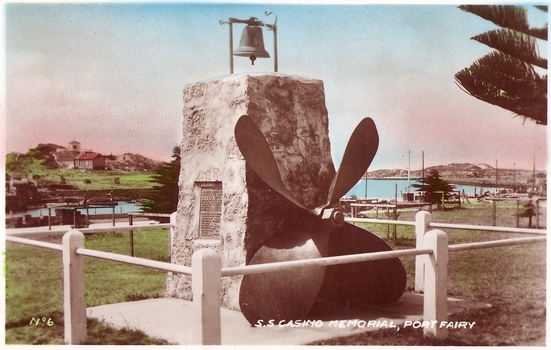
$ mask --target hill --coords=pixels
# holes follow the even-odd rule
[[[428,167],[424,169],[425,175],[434,170],[438,171],[442,177],[452,176],[455,177],[484,177],[486,173],[495,172],[494,168],[486,164],[458,163],[453,163],[446,165],[440,165]],[[368,176],[371,178],[400,177],[407,177],[408,175],[407,169],[382,169],[368,172]],[[410,178],[421,178],[423,175],[423,170],[410,170]]]
[[[13,152],[6,155],[6,173],[12,176],[26,176],[30,173],[37,173],[49,169],[53,169],[58,167],[54,157],[54,153],[61,146],[50,143],[44,144],[40,143],[36,148],[29,149],[26,154]]]
[[[10,153],[6,155],[6,173],[11,177],[27,177],[31,178],[36,175],[43,175],[51,170],[63,168],[63,163],[57,163],[54,155],[57,150],[61,149],[65,149],[65,147],[50,143],[43,144],[41,142],[37,147],[29,149],[26,153]],[[114,155],[104,156],[106,160],[106,170],[111,170],[130,173],[143,172],[152,172],[156,171],[162,167],[164,162],[151,159],[135,153],[125,153],[121,155]]]
[[[495,177],[496,172],[496,168],[484,163],[472,164],[474,163],[453,163],[445,165],[440,165],[428,167],[424,169],[425,175],[434,169],[439,172],[440,176],[444,177],[465,178],[476,178]],[[408,175],[407,169],[382,169],[368,172],[368,177],[373,178],[402,177],[407,177]],[[498,168],[498,176],[513,176],[513,172],[517,175],[528,175],[533,173],[533,170],[512,169]],[[423,170],[412,170],[410,173],[410,177],[415,178],[421,178],[423,174]],[[541,175],[541,171],[538,171],[538,175]]]
[[[106,161],[105,170],[75,169],[67,168],[71,163],[71,158],[65,163],[57,163],[54,154],[65,147],[49,143],[39,145],[35,148],[30,149],[25,153],[11,153],[6,155],[6,210],[23,211],[29,208],[42,207],[45,203],[64,202],[70,202],[77,198],[81,200],[86,196],[89,202],[100,202],[113,199],[118,200],[129,200],[149,198],[156,185],[154,178],[154,172],[162,167],[165,163],[147,158],[138,154],[128,153],[117,156],[112,155],[104,156]]]
[[[509,186],[534,184],[534,170],[529,170],[496,168],[484,163],[475,164],[469,163],[452,163],[447,165],[440,165],[428,167],[424,169],[425,178],[432,170],[436,170],[442,178],[451,183],[469,185],[492,186],[497,184],[500,186]],[[408,174],[407,169],[382,169],[368,172],[368,177],[373,179],[398,178],[407,178]],[[536,184],[546,184],[546,175],[544,171],[535,172]],[[409,176],[412,179],[421,179],[423,176],[423,170],[411,170]]]

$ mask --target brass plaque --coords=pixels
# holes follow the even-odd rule
[[[201,187],[200,206],[200,210],[199,233],[200,237],[213,238],[220,237],[220,226],[222,210],[222,191],[221,187],[215,186],[211,187]]]

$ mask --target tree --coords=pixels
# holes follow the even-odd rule
[[[173,160],[166,164],[156,172],[152,180],[160,185],[155,188],[154,194],[142,204],[142,209],[144,212],[163,213],[171,213],[176,211],[177,209],[179,194],[179,189],[178,185],[180,169],[180,150],[179,146],[174,146],[172,156]]]
[[[529,28],[526,8],[520,6],[486,5],[461,5],[460,9],[467,12],[472,13],[501,27],[500,29],[493,30],[471,38],[496,50],[474,62],[470,67],[466,68],[455,74],[455,81],[462,90],[474,97],[483,101],[506,109],[525,119],[533,120],[536,124],[547,125],[547,76],[538,74],[534,66],[547,70],[547,59],[542,58],[539,54],[536,38],[547,41],[548,33],[547,23],[544,28]],[[547,12],[547,6],[535,6],[541,10]]]
[[[414,184],[412,185],[420,191],[425,191],[425,200],[431,203],[436,203],[440,204],[442,201],[442,194],[444,195],[444,199],[448,199],[451,193],[454,189],[454,186],[448,184],[448,182],[441,178],[437,170],[432,169],[421,184]]]

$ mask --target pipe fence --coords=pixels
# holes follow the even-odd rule
[[[64,337],[66,344],[84,344],[87,336],[84,279],[84,257],[88,257],[118,262],[170,272],[191,275],[194,315],[197,319],[196,328],[193,333],[194,343],[206,345],[221,345],[220,297],[222,277],[273,272],[293,268],[300,265],[317,265],[326,266],[409,256],[415,256],[415,291],[423,291],[423,320],[447,321],[447,265],[449,252],[522,244],[542,242],[546,241],[546,236],[507,239],[452,245],[448,245],[448,236],[443,230],[429,228],[452,224],[431,224],[431,214],[427,212],[418,212],[415,222],[405,222],[389,221],[389,224],[415,225],[416,248],[400,250],[329,257],[245,266],[223,268],[220,255],[211,249],[200,249],[193,254],[191,267],[117,254],[85,249],[83,231],[110,232],[114,228],[72,230],[64,234],[62,245],[43,242],[7,235],[5,241],[59,251],[63,253]],[[447,328],[425,327],[424,335],[443,339],[447,338]],[[454,225],[453,228],[472,229],[483,231],[501,231],[510,232],[508,228],[489,227],[468,225]],[[159,227],[169,228],[172,237],[176,217],[174,212],[171,216],[171,224],[144,226],[149,229]],[[521,230],[521,233],[545,234],[545,230]],[[346,221],[365,222],[369,220],[378,223],[382,220],[355,219]],[[126,230],[136,229],[138,226],[119,228]]]

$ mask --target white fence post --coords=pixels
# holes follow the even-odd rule
[[[423,240],[426,233],[429,229],[429,224],[430,226],[432,214],[426,211],[421,211],[416,214],[415,219],[415,226],[416,248],[421,249],[423,244]],[[424,288],[424,283],[425,277],[423,257],[421,256],[415,256],[415,292],[423,292]]]
[[[66,233],[63,237],[63,263],[64,285],[63,294],[64,292],[64,339],[67,344],[76,345],[82,344],[86,341],[87,335],[87,326],[84,279],[84,257],[76,254],[76,248],[84,248],[84,234],[78,231],[73,230]]]
[[[200,316],[196,326],[199,328],[194,330],[193,335],[195,344],[210,345],[221,345],[221,332],[220,301],[221,279],[221,259],[217,252],[211,249],[200,249],[193,254],[192,259],[192,281],[193,303],[195,310]]]
[[[447,322],[447,274],[448,252],[448,238],[446,233],[440,230],[431,230],[425,234],[424,248],[431,248],[434,254],[428,255],[423,255],[425,262],[425,269],[424,312],[423,317],[424,321],[436,321],[433,327],[424,327],[424,336],[430,335],[439,339],[443,339],[447,338],[447,329],[442,322]]]

